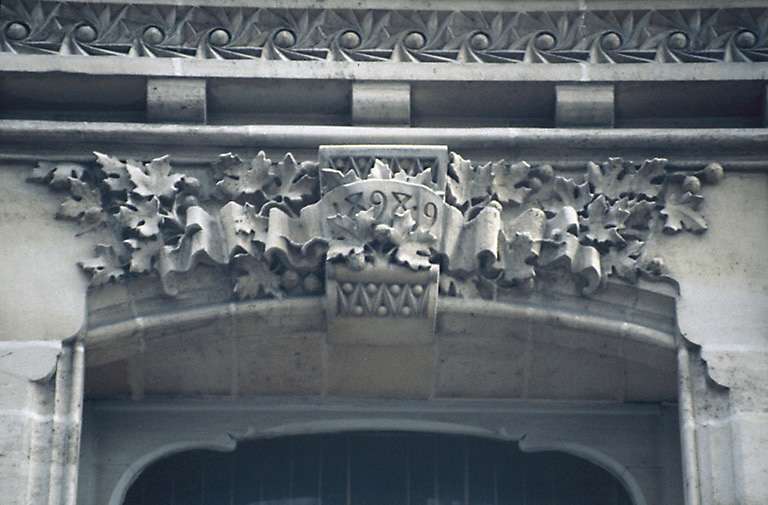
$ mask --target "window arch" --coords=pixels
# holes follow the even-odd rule
[[[161,503],[184,505],[549,505],[557,504],[630,505],[631,499],[619,480],[599,466],[570,454],[558,452],[523,453],[517,443],[476,437],[399,432],[349,432],[337,434],[293,436],[243,442],[232,452],[225,453],[208,450],[193,450],[170,456],[153,464],[144,471],[128,490],[124,505],[147,505]]]

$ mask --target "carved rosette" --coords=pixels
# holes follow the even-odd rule
[[[646,245],[661,232],[704,231],[707,225],[699,211],[702,184],[719,182],[723,168],[715,162],[692,174],[667,172],[663,158],[636,164],[615,157],[601,164],[588,163],[581,175],[559,176],[551,166],[502,161],[474,164],[441,146],[322,146],[317,161],[298,162],[289,154],[276,163],[261,153],[248,162],[228,153],[201,179],[173,171],[166,156],[147,163],[122,161],[97,152],[95,165],[41,162],[29,179],[68,194],[56,218],[78,221],[81,232],[111,237],[111,241],[96,246],[97,257],[80,263],[96,285],[154,273],[159,277],[167,294],[174,296],[179,290],[177,276],[205,263],[228,269],[234,276],[233,294],[239,299],[327,294],[330,333],[339,339],[365,331],[372,343],[391,340],[394,319],[415,341],[428,341],[433,333],[437,295],[494,298],[507,291],[536,290],[537,279],[568,273],[584,295],[589,295],[610,277],[632,283],[641,275],[651,279],[665,278],[662,259],[649,257]]]

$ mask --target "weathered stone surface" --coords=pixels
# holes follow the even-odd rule
[[[588,393],[590,398],[605,401],[674,401],[676,391],[674,338],[671,327],[662,332],[652,327],[673,308],[658,303],[661,313],[637,315],[634,323],[614,321],[599,314],[631,310],[638,305],[634,299],[624,299],[625,305],[619,304],[616,292],[612,311],[596,300],[587,305],[581,297],[558,299],[557,293],[550,293],[550,306],[542,310],[525,304],[451,298],[440,300],[435,336],[425,345],[414,348],[412,336],[398,334],[394,323],[383,318],[378,335],[390,338],[360,345],[370,339],[363,335],[344,341],[326,332],[324,300],[319,297],[253,301],[207,306],[191,303],[187,309],[119,321],[94,321],[89,334],[89,380],[86,391],[90,398],[103,398],[106,391],[136,397],[179,396],[201,393],[218,396],[253,397],[277,391],[286,396],[339,397],[368,397],[378,391],[390,397],[463,398],[575,398]],[[125,301],[138,307],[161,301],[149,290],[134,291],[149,298]],[[608,366],[582,366],[584,362],[612,363]],[[574,300],[581,308],[578,318],[573,314]],[[345,368],[348,360],[353,368]]]
[[[730,346],[759,350],[766,345],[766,333],[768,298],[766,291],[766,276],[754,274],[768,264],[768,223],[764,218],[768,213],[768,202],[764,196],[768,190],[768,180],[762,175],[735,175],[724,178],[722,186],[712,193],[713,200],[706,203],[706,212],[716,220],[709,225],[711,230],[718,229],[713,235],[683,236],[678,247],[668,241],[659,241],[654,245],[659,254],[664,254],[666,264],[679,274],[682,294],[678,310],[680,326],[686,338],[698,344],[709,344],[725,351]]]
[[[411,86],[406,83],[388,83],[374,82],[370,83],[357,81],[352,84],[352,120],[354,125],[410,125],[411,109]]]
[[[0,422],[4,427],[0,440],[0,484],[6,495],[3,500],[12,505],[33,504],[40,505],[52,502],[74,503],[76,488],[82,409],[83,348],[80,341],[63,345],[58,342],[36,342],[3,340],[0,344]]]
[[[127,360],[117,360],[101,365],[91,365],[86,360],[86,369],[85,380],[86,386],[85,395],[90,398],[98,399],[109,398],[128,398],[132,395],[129,381]]]
[[[320,396],[326,391],[324,356],[324,333],[310,333],[302,335],[277,337],[271,336],[264,336],[256,338],[241,337],[233,362],[237,364],[238,369],[237,390],[232,392],[244,396],[273,395],[300,396]]]
[[[701,346],[700,357],[706,361],[707,369],[693,368],[692,377],[699,384],[691,392],[697,407],[690,428],[697,438],[697,455],[702,483],[700,491],[702,503],[732,502],[759,503],[766,499],[764,483],[766,467],[752,458],[765,450],[765,439],[755,429],[764,422],[766,375],[761,359],[766,353],[767,306],[765,275],[753,275],[767,263],[765,238],[766,222],[763,216],[768,215],[765,199],[766,181],[762,175],[735,175],[724,179],[723,191],[706,208],[716,217],[714,226],[723,227],[713,236],[702,236],[697,240],[685,240],[679,249],[671,249],[669,243],[660,243],[657,247],[676,251],[669,258],[668,265],[681,273],[681,298],[678,309],[680,329],[687,339]],[[729,464],[722,463],[730,455]],[[711,379],[719,385],[711,386]]]
[[[556,96],[556,102],[555,123],[557,127],[591,126],[614,127],[614,88],[612,84],[583,84],[581,85],[559,85],[555,86]]]
[[[493,398],[525,397],[526,377],[530,357],[526,353],[527,343],[512,336],[502,337],[489,336],[485,330],[482,335],[467,338],[467,333],[457,331],[453,336],[442,337],[438,349],[438,365],[435,395],[441,398],[468,398],[472,397]]]
[[[632,362],[628,362],[625,366],[625,381],[626,383],[624,395],[625,401],[634,402],[644,402],[651,398],[661,399],[666,398],[677,398],[678,394],[677,387],[677,374],[673,367],[666,367],[662,369],[648,367]]]
[[[768,376],[762,363],[767,350],[768,304],[766,276],[755,272],[762,272],[768,261],[766,238],[768,209],[765,197],[767,179],[762,175],[734,175],[726,178],[715,199],[707,204],[707,213],[715,218],[710,221],[710,228],[719,227],[717,234],[688,237],[677,248],[664,241],[656,245],[661,254],[671,251],[667,264],[680,273],[681,297],[678,306],[679,325],[686,339],[701,346],[700,356],[707,364],[706,368],[692,368],[694,414],[690,420],[690,429],[696,436],[696,453],[699,464],[700,494],[702,503],[762,503],[768,496],[764,483],[768,471],[757,455],[765,451],[766,439],[757,426],[765,426],[765,391],[768,386]],[[718,385],[710,385],[713,379]]]
[[[360,397],[365,398],[429,398],[433,389],[434,361],[432,349],[428,346],[417,346],[411,345],[391,346],[344,345],[346,346],[328,346],[328,395],[333,396]]]
[[[612,356],[598,354],[537,343],[531,350],[531,360],[533,364],[531,371],[529,398],[550,399],[555,397],[567,399],[587,398],[592,399],[621,399],[624,395],[622,377],[623,373],[621,359]]]
[[[151,396],[177,395],[182,391],[189,391],[196,395],[225,395],[230,389],[235,363],[232,359],[232,345],[226,337],[227,329],[226,320],[212,320],[206,325],[199,324],[181,325],[176,328],[177,336],[173,338],[163,338],[151,332],[139,337],[143,342],[141,351],[128,364],[128,378],[131,384],[133,396],[139,399],[145,395]],[[214,362],[218,366],[209,366]]]
[[[565,450],[618,474],[637,504],[763,505],[768,502],[766,326],[766,215],[766,10],[761,0],[743,0],[725,7],[710,1],[684,0],[672,7],[639,1],[614,5],[604,1],[434,2],[396,0],[364,10],[345,0],[325,0],[322,7],[299,0],[278,8],[258,0],[242,7],[232,2],[44,2],[0,2],[0,158],[0,361],[0,487],[11,504],[75,504],[74,487],[81,464],[81,503],[121,504],[121,494],[144,465],[174,451],[203,447],[228,450],[243,438],[354,429],[447,431],[518,440],[525,450]],[[393,283],[385,273],[395,267],[413,275],[438,268],[434,305],[425,315],[409,278]],[[82,343],[88,351],[87,392],[94,398],[124,398],[116,404],[91,404],[83,451],[78,451]],[[359,307],[371,318],[345,332],[333,319]],[[329,273],[337,267],[354,269],[350,292]],[[324,157],[320,144],[351,144],[358,147]],[[436,155],[423,145],[444,144],[465,157]],[[416,329],[403,324],[406,308],[426,317]],[[94,281],[86,309],[86,278],[74,267],[78,259]],[[52,198],[22,180],[29,175],[58,194]],[[194,83],[191,96],[178,91],[179,82]],[[371,152],[366,144],[404,144]],[[165,81],[166,95],[146,94]],[[545,397],[569,402],[523,403]],[[402,187],[417,188],[406,203]],[[397,127],[361,127],[392,121]],[[211,395],[209,404],[189,400]]]
[[[69,260],[77,261],[78,257],[92,248],[76,238],[77,229],[68,225],[51,227],[49,217],[56,213],[56,203],[50,201],[49,196],[24,183],[24,166],[13,165],[0,170],[0,273],[2,287],[0,299],[0,340],[60,340],[75,334],[83,323],[85,312],[85,292],[87,281]]]
[[[147,119],[151,122],[170,122],[174,123],[181,122],[205,123],[207,118],[207,108],[206,81],[202,79],[166,78],[155,78],[147,80]]]
[[[199,335],[189,337],[202,343],[208,334],[223,327],[215,318],[212,326],[182,323],[175,315],[162,322],[158,319],[158,329],[166,328],[159,333],[146,333],[144,338],[149,337],[148,344],[138,337],[119,352],[120,344],[95,362],[105,363],[131,356],[125,372],[125,380],[130,383],[128,390],[135,396],[189,394],[244,395],[261,394],[265,391],[280,391],[284,394],[350,396],[381,396],[403,398],[413,397],[426,398],[448,396],[535,398],[590,398],[604,400],[625,400],[660,401],[674,397],[672,350],[656,343],[625,341],[617,348],[618,340],[610,340],[610,330],[602,340],[593,334],[582,334],[543,329],[531,342],[531,351],[521,364],[521,374],[503,366],[510,360],[500,358],[504,352],[492,353],[493,345],[487,343],[475,351],[459,352],[460,347],[446,344],[451,339],[458,338],[456,333],[476,331],[468,318],[464,324],[448,325],[452,333],[444,347],[439,333],[435,348],[426,348],[420,352],[404,352],[402,347],[380,353],[364,346],[333,346],[313,340],[306,349],[309,354],[285,346],[266,337],[257,356],[269,356],[268,361],[275,366],[275,374],[264,368],[261,375],[242,375],[243,368],[236,372],[226,366],[241,352],[239,348],[231,346],[232,340],[220,340],[218,348],[206,348],[205,344],[189,355],[177,354],[175,350],[180,345],[172,336],[173,332]],[[597,251],[601,244],[608,244],[609,249],[630,241],[647,232],[640,225],[642,217],[632,218],[630,212],[621,206],[628,204],[635,198],[638,208],[646,206],[641,202],[651,199],[675,206],[673,211],[658,214],[657,229],[665,227],[671,232],[687,227],[701,230],[702,222],[698,213],[701,209],[694,207],[680,215],[680,207],[686,203],[681,200],[668,200],[662,189],[664,182],[656,177],[663,174],[659,161],[652,161],[640,166],[626,164],[617,159],[603,165],[590,165],[585,177],[591,197],[582,201],[582,196],[574,190],[578,183],[562,194],[581,207],[582,211],[574,220],[564,213],[553,212],[539,237],[553,236],[564,233],[577,239],[583,233],[584,240],[591,241]],[[206,225],[205,215],[213,215],[200,206],[200,216],[192,215],[192,227],[185,227],[185,237],[189,237],[190,262],[180,260],[177,264],[182,270],[189,267],[189,272],[179,272],[165,288],[172,287],[179,289],[177,299],[168,299],[163,308],[151,302],[138,302],[143,297],[163,296],[163,290],[156,287],[122,290],[110,282],[111,274],[105,274],[105,293],[112,291],[115,298],[103,300],[106,319],[120,320],[120,305],[135,297],[141,311],[156,312],[159,319],[169,307],[186,308],[195,307],[194,291],[205,292],[207,286],[213,285],[220,267],[200,267],[201,276],[192,267],[195,261],[214,261],[218,253],[203,242],[195,244],[193,236]],[[538,174],[528,178],[539,180],[547,177],[547,169],[535,166],[490,163],[477,165],[466,164],[462,169],[455,163],[455,170],[474,175],[474,185],[465,187],[460,185],[461,177],[449,178],[445,197],[455,204],[468,206],[465,211],[471,208],[473,199],[487,199],[491,202],[500,200],[501,211],[489,204],[485,216],[496,210],[501,221],[502,216],[512,217],[502,228],[512,229],[516,226],[533,226],[537,221],[528,217],[516,216],[512,210],[524,207],[536,191],[522,184],[514,191],[503,191],[506,179],[514,180],[517,174]],[[131,190],[149,201],[156,197],[158,204],[155,213],[175,211],[175,207],[166,203],[169,198],[176,200],[180,185],[194,183],[166,168],[159,168],[163,161],[159,160],[153,169],[151,164],[138,168]],[[312,288],[305,286],[306,273],[292,276],[283,271],[267,268],[262,274],[276,276],[272,291],[259,287],[250,290],[260,299],[272,293],[284,293],[290,296],[310,294]],[[635,307],[622,312],[622,319],[644,318],[643,312],[648,312],[650,327],[667,328],[669,317],[653,313],[667,310],[667,304],[659,299],[639,297],[634,300]],[[264,162],[264,170],[269,184],[256,186],[260,189],[243,193],[254,195],[260,190],[263,198],[269,195],[287,195],[283,212],[287,215],[294,211],[290,205],[304,205],[304,196],[291,200],[290,188],[284,188],[282,180],[278,182],[269,172],[273,164]],[[151,229],[146,228],[148,214],[137,220],[126,212],[138,212],[140,208],[136,202],[126,199],[126,211],[119,215],[119,222],[134,230],[130,238],[137,241],[146,240],[151,236]],[[710,165],[694,175],[681,176],[665,174],[670,183],[691,191],[701,191],[701,182],[719,178],[718,171]],[[101,219],[88,217],[92,206],[79,204],[86,198],[75,193],[81,200],[74,200],[59,215],[76,221],[78,226],[86,230],[94,224],[101,226]],[[739,433],[755,433],[754,418],[751,413],[755,406],[734,386],[732,410],[751,419]],[[632,281],[631,261],[627,262],[606,254],[606,263],[601,262],[592,267],[594,271],[610,266],[612,274]],[[733,488],[731,496],[759,493],[757,485],[761,470],[736,469],[747,475],[753,491],[743,488]],[[472,281],[460,286],[446,286],[446,294],[458,294],[460,289],[474,297],[483,296],[483,286]],[[247,317],[238,320],[238,332],[242,334],[249,331],[249,325],[257,333],[266,334],[270,331],[264,328],[264,316],[260,316],[246,324]],[[213,363],[220,363],[211,369],[211,373],[174,377],[165,370],[169,363],[173,370],[189,369],[189,373]],[[48,166],[40,168],[37,177],[55,187],[66,183],[58,180]],[[482,387],[478,387],[468,370],[482,363],[486,365],[484,369],[487,375]],[[727,445],[733,450],[742,450],[727,444],[742,443],[740,438],[723,438],[725,434],[712,432],[713,444]],[[486,320],[483,330],[502,338],[511,331],[502,323],[495,327]],[[237,270],[232,277],[218,278],[214,284],[230,282],[237,284],[236,278],[248,272],[248,265],[237,264]],[[293,374],[290,367],[296,351],[309,358]],[[648,236],[653,251],[657,250],[665,239],[659,234]],[[275,314],[275,321],[285,321],[288,327],[299,328],[294,318],[280,319],[280,315]],[[369,168],[375,176],[386,175],[381,164],[377,169],[376,162]],[[608,303],[610,298],[595,291],[595,303]],[[709,471],[714,474],[720,472],[718,479],[726,479],[713,461]],[[160,335],[169,331],[169,339],[152,343],[156,335]],[[226,303],[230,298],[224,289],[223,296],[215,295],[216,299]],[[127,391],[122,387],[115,385],[106,387],[111,392]],[[546,210],[551,210],[550,204],[543,200],[539,204]],[[502,281],[493,292],[508,289]],[[131,273],[130,269],[116,273],[117,278]],[[640,258],[633,252],[627,255],[630,261]],[[714,376],[723,377],[724,372],[713,369]],[[437,366],[436,356],[448,357]],[[297,164],[287,159],[282,166],[292,166]],[[176,246],[171,250],[182,252],[186,246]],[[630,229],[630,235],[624,236],[619,230]],[[150,348],[152,352],[142,358],[140,354]],[[488,173],[487,181],[476,174]],[[252,233],[258,229],[251,224],[248,233]],[[705,420],[709,414],[705,410],[700,413]],[[207,181],[200,186],[215,187]],[[158,232],[162,226],[162,220],[158,219]],[[562,256],[568,260],[567,247]],[[515,262],[505,262],[509,269]],[[616,313],[606,307],[606,314]],[[300,180],[291,176],[291,183]],[[511,271],[523,271],[522,266]],[[234,226],[238,221],[232,218],[231,222]],[[129,180],[132,173],[126,168]],[[509,244],[508,251],[516,250]],[[568,325],[566,316],[561,321]],[[326,328],[320,322],[321,332]],[[740,228],[731,226],[732,232]],[[528,296],[541,296],[535,292]],[[676,272],[678,263],[671,269]],[[740,311],[750,306],[742,305]],[[701,243],[699,238],[692,243]],[[506,353],[515,353],[507,348]],[[693,177],[700,183],[694,184]],[[645,217],[646,210],[640,209]],[[529,258],[537,258],[535,253]],[[119,178],[113,183],[119,184]]]

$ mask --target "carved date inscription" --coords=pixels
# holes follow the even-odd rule
[[[444,204],[440,196],[424,186],[398,181],[369,180],[356,182],[334,189],[323,198],[323,202],[330,214],[346,216],[351,218],[362,212],[371,211],[372,215],[376,222],[389,223],[395,214],[403,214],[409,211],[419,228],[430,229],[438,222],[440,211]]]

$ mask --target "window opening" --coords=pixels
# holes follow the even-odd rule
[[[170,456],[149,466],[133,484],[126,495],[125,505],[395,505],[631,505],[631,499],[622,484],[606,470],[586,460],[561,452],[523,453],[514,442],[463,436],[390,432],[354,432],[338,434],[281,437],[276,439],[241,442],[233,452],[224,453],[208,450],[194,450]]]

